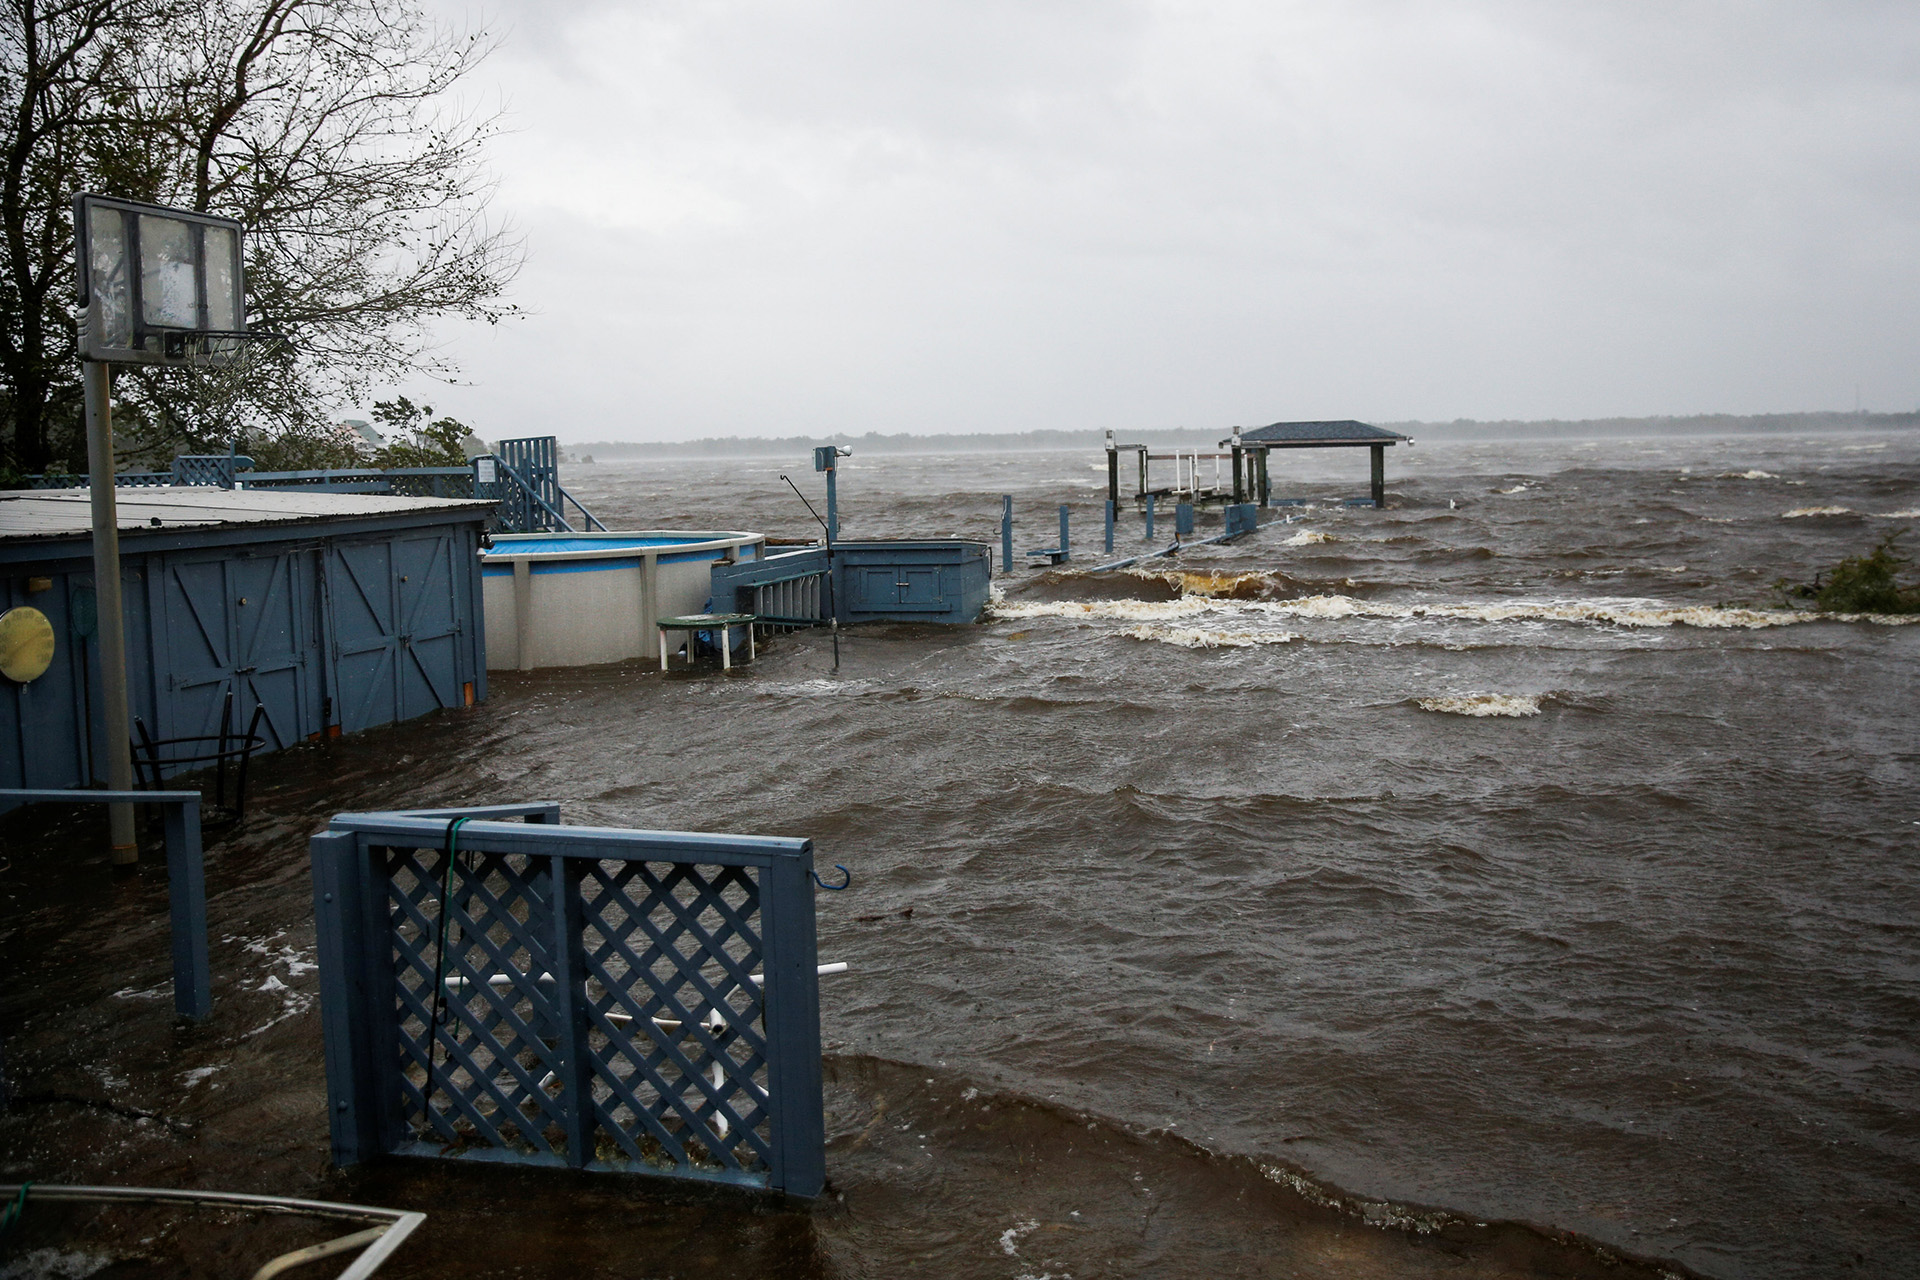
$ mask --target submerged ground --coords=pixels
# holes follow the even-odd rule
[[[1768,584],[1858,553],[1920,512],[1920,450],[1905,436],[1421,448],[1391,462],[1389,511],[1296,507],[1293,524],[1131,573],[1021,575],[983,627],[856,632],[836,676],[823,637],[791,636],[733,675],[657,675],[647,663],[496,677],[487,705],[270,759],[247,827],[210,850],[219,1004],[211,1025],[177,1029],[167,1016],[158,867],[116,882],[74,820],[31,814],[8,820],[0,1030],[20,1100],[0,1119],[4,1176],[168,1182],[338,1195],[429,1209],[434,1225],[392,1272],[898,1275],[1579,1274],[1610,1267],[1603,1253],[1666,1257],[1713,1276],[1903,1274],[1920,1241],[1920,1097],[1910,1031],[1920,1023],[1914,660],[1920,629],[1880,619],[1810,620],[1771,611]],[[853,891],[821,897],[822,956],[854,967],[823,985],[834,1195],[804,1215],[707,1198],[675,1203],[633,1184],[396,1167],[340,1175],[327,1170],[304,837],[338,809],[557,798],[571,821],[808,836],[857,875]],[[1000,492],[1012,492],[1033,546],[1066,500],[1092,530],[1105,468],[1096,455],[860,460],[840,477],[848,536],[992,532]],[[773,462],[583,467],[566,482],[612,525],[804,530]],[[1328,466],[1297,478],[1303,496],[1333,499],[1364,482]],[[1500,1220],[1582,1233],[1571,1244]]]

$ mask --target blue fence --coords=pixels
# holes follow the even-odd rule
[[[647,1173],[817,1195],[825,1175],[811,842],[805,840],[560,826],[555,804],[341,816],[311,842],[334,1157],[343,1165],[390,1153]]]
[[[164,813],[164,836],[168,873],[175,1012],[184,1018],[203,1019],[212,1011],[200,812],[201,795],[196,791],[103,791],[72,789],[0,789],[0,813],[29,803],[136,803],[162,806]]]

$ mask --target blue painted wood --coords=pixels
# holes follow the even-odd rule
[[[1002,572],[1011,573],[1013,569],[1013,520],[1011,495],[1002,495],[1003,507],[1000,530],[1002,554]]]
[[[360,927],[360,877],[354,864],[358,842],[350,833],[323,833],[310,839],[310,859],[314,889],[317,959],[320,975],[323,1052],[328,1083],[328,1114],[331,1144],[335,1162],[346,1167],[374,1157],[383,1149],[377,1121],[377,1107],[366,1067],[366,1043],[354,1033],[365,1013],[363,964],[366,946]]]
[[[827,620],[825,588],[799,594],[815,612],[803,614],[770,613],[755,607],[758,594],[769,600],[781,598],[762,589],[823,579],[831,566],[838,584],[832,595],[842,623],[884,620],[963,623],[977,621],[989,598],[993,551],[987,544],[958,540],[835,542],[830,562],[825,547],[778,553],[756,562],[715,565],[711,571],[711,596],[714,607],[754,613],[759,622],[780,625],[808,625]]]
[[[346,533],[334,522],[248,528],[249,543],[233,545],[231,528],[173,529],[126,536],[124,597],[130,711],[158,738],[217,735],[229,693],[236,725],[244,727],[261,706],[266,751],[447,706],[485,699],[485,665],[477,554],[478,516],[445,511],[396,514],[391,521],[358,521]],[[56,658],[45,677],[25,685],[0,681],[0,784],[85,787],[104,771],[105,735],[89,549],[79,541],[42,547],[0,576],[0,608],[25,603],[44,610],[56,629]],[[33,577],[47,577],[51,589],[28,591]]]
[[[557,806],[543,804],[456,811],[339,815],[312,847],[322,943],[322,990],[330,1095],[336,1102],[335,1153],[341,1163],[382,1152],[637,1171],[817,1195],[825,1177],[810,843],[803,840],[556,826]],[[371,872],[362,895],[381,904],[356,939],[341,882],[353,866]],[[366,1114],[384,1109],[398,1119],[370,1143]],[[449,821],[467,815],[452,863],[444,852]],[[449,1014],[432,1022],[436,987]],[[509,811],[530,822],[497,821]],[[372,994],[360,1003],[356,980]]]
[[[1184,537],[1192,534],[1195,528],[1193,503],[1181,502],[1176,505],[1175,519],[1176,529],[1176,535]]]
[[[768,1046],[768,1089],[774,1099],[820,1098],[822,1094],[815,907],[811,848],[799,857],[776,861],[763,874],[766,991],[765,1012]],[[773,1184],[796,1196],[813,1197],[824,1187],[824,1120],[822,1107],[783,1106],[775,1109],[773,1132]]]
[[[1156,495],[1149,492],[1146,496],[1144,511],[1144,539],[1151,542],[1154,538],[1154,529],[1156,509]]]
[[[200,793],[196,791],[132,791],[0,788],[0,813],[27,803],[137,803],[162,805],[165,816],[165,841],[169,878],[169,904],[173,982],[176,1012],[181,1016],[200,1021],[212,1011],[207,937],[203,855],[199,819]]]
[[[204,872],[200,822],[200,796],[192,792],[192,799],[167,803],[164,808],[165,849],[168,867],[175,1002],[176,1013],[194,1020],[204,1019],[212,1012]]]

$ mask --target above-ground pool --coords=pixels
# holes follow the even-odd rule
[[[711,568],[717,562],[758,560],[765,540],[762,534],[734,531],[704,532],[646,530],[592,533],[495,535],[483,555],[482,580],[488,669],[527,669],[618,661],[654,652],[657,619],[701,612],[711,592]]]

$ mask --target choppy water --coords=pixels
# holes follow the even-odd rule
[[[736,679],[545,673],[496,681],[529,697],[498,775],[509,791],[567,798],[577,819],[807,834],[856,871],[858,892],[822,899],[822,955],[853,960],[860,976],[827,985],[826,1034],[852,1051],[946,1064],[1234,1154],[1282,1158],[1366,1193],[1554,1224],[1723,1275],[1899,1274],[1920,1254],[1920,810],[1915,667],[1920,629],[1879,620],[1805,621],[1767,608],[1772,579],[1804,578],[1920,518],[1920,442],[1908,436],[1419,445],[1389,457],[1391,509],[1296,509],[1292,526],[1121,573],[1020,574],[989,624],[965,630],[886,628],[854,633],[836,678],[822,635],[795,636]],[[1075,502],[1080,564],[1095,563],[1105,468],[1099,453],[854,458],[840,475],[845,536],[994,535],[1000,492],[1016,494],[1020,547],[1050,540],[1055,503]],[[565,481],[610,524],[806,530],[772,460],[576,466]],[[1337,455],[1276,463],[1275,491],[1331,500],[1364,489],[1364,466]],[[1118,546],[1144,546],[1129,519]]]
[[[1015,493],[1022,548],[1053,540],[1056,503],[1075,504],[1078,572],[1019,572],[981,627],[866,627],[846,634],[837,676],[823,632],[775,640],[750,667],[659,676],[647,662],[494,676],[486,706],[286,753],[258,764],[257,818],[209,854],[220,919],[300,910],[303,838],[332,808],[558,798],[569,821],[809,836],[857,876],[852,892],[820,895],[821,954],[855,969],[821,984],[832,1075],[867,1083],[830,1090],[829,1174],[852,1190],[844,1214],[741,1237],[795,1275],[901,1275],[928,1258],[954,1276],[1058,1273],[1043,1237],[1074,1274],[1222,1275],[1248,1272],[1265,1170],[1299,1168],[1365,1196],[1552,1225],[1721,1276],[1912,1275],[1920,1247],[1920,825],[1915,683],[1920,625],[1793,616],[1768,608],[1769,582],[1813,573],[1920,519],[1920,440],[1907,435],[1551,443],[1427,443],[1389,457],[1390,510],[1309,507],[1242,543],[1094,575],[1105,467],[1099,453],[853,458],[840,477],[846,536],[994,535],[1001,492]],[[809,531],[774,459],[574,466],[564,481],[612,526]],[[135,941],[67,938],[59,902],[20,924],[21,964],[57,1005],[112,986]],[[319,1144],[312,1027],[284,1024],[287,1133]],[[1276,491],[1332,501],[1365,487],[1363,456],[1277,460]],[[215,958],[225,1009],[276,998],[238,939]],[[1081,1138],[1075,1110],[1190,1140],[1219,1163],[1166,1139]],[[1147,1254],[1145,1186],[1185,1195]],[[1048,1162],[1051,1206],[1002,1165]],[[911,1122],[897,1133],[863,1115],[877,1089]],[[1101,1231],[1021,1234],[1086,1212]],[[796,458],[785,469],[811,493],[818,479]],[[1130,516],[1119,547],[1144,548]]]

